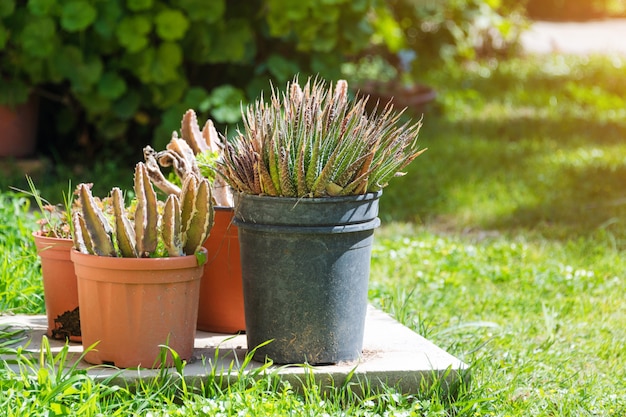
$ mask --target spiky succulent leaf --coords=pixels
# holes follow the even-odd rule
[[[85,223],[79,211],[75,211],[72,215],[72,221],[74,230],[73,237],[74,245],[75,249],[82,253],[89,254],[94,254],[93,250],[93,246],[86,228]]]
[[[183,236],[183,245],[184,247],[186,234],[191,222],[191,220],[194,214],[196,197],[198,189],[197,184],[197,178],[192,175],[188,175],[184,180],[181,193],[180,209],[181,211],[181,232]]]
[[[148,257],[157,250],[158,236],[157,230],[158,224],[157,197],[149,178],[145,164],[141,163],[136,164],[134,183],[134,187],[137,200],[137,205],[135,213],[135,219],[136,249],[139,257]]]
[[[124,205],[124,200],[122,192],[119,188],[114,187],[111,192],[115,225],[115,236],[118,248],[122,257],[137,257],[136,244],[136,237],[132,222],[128,218]]]
[[[84,184],[79,184],[78,188],[80,204],[82,209],[82,215],[87,233],[91,242],[92,250],[95,255],[116,257],[116,252],[113,241],[113,230],[111,226],[108,222],[104,214],[96,202],[88,185]]]
[[[183,255],[183,250],[181,234],[181,219],[180,202],[179,198],[174,195],[169,195],[165,204],[161,221],[161,232],[164,245],[169,257],[174,257]]]
[[[193,213],[186,231],[184,241],[184,253],[190,255],[198,251],[208,236],[212,227],[214,212],[211,193],[211,189],[207,178],[198,179]]]

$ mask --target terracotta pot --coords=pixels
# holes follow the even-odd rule
[[[95,347],[86,353],[85,361],[95,364],[107,364],[122,368],[173,366],[173,360],[169,352],[164,364],[160,360],[161,345],[168,345],[184,360],[190,359],[193,353],[197,318],[200,280],[204,266],[199,264],[195,255],[167,258],[117,258],[89,255],[72,250],[71,255],[78,281],[78,294],[81,307],[81,320],[82,342],[85,349],[96,343]]]
[[[235,209],[227,207],[215,207],[215,213],[214,224],[209,237],[203,245],[208,251],[208,259],[201,282],[197,328],[204,331],[227,333],[236,333],[245,330],[245,321],[238,229],[232,222]]]
[[[44,296],[48,326],[47,335],[54,339],[67,339],[77,342],[81,341],[79,310],[77,286],[77,282],[73,264],[69,256],[73,245],[72,239],[61,239],[41,236],[37,231],[33,235],[41,262],[44,291]]]
[[[17,158],[29,156],[34,153],[36,145],[36,137],[38,114],[38,104],[36,98],[32,98],[27,102],[13,108],[5,106],[0,106],[0,132],[2,132],[2,140],[0,140],[0,157],[13,157]]]

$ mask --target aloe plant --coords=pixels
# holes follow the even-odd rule
[[[74,238],[75,248],[81,252],[102,256],[125,257],[151,257],[191,255],[198,251],[208,236],[213,223],[213,208],[210,185],[207,179],[194,175],[186,175],[179,195],[170,194],[164,204],[158,200],[148,174],[148,169],[144,163],[138,163],[135,170],[134,189],[137,201],[132,216],[124,206],[122,190],[113,187],[111,194],[113,212],[111,216],[107,216],[93,196],[88,184],[79,184],[78,189],[79,210],[73,212]]]
[[[224,158],[218,164],[217,171],[234,190],[250,194],[291,197],[318,197],[362,194],[381,190],[393,176],[403,175],[402,170],[426,149],[419,149],[416,142],[422,121],[399,123],[403,111],[395,112],[391,103],[384,105],[379,113],[368,114],[365,106],[369,97],[349,99],[347,81],[339,80],[334,87],[319,79],[309,79],[302,89],[296,79],[288,84],[285,93],[273,88],[269,104],[261,98],[247,107],[243,113],[243,130],[238,131],[233,140],[225,143]]]

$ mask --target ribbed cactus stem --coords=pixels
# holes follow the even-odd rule
[[[84,253],[93,254],[93,246],[88,234],[84,220],[79,212],[75,211],[72,215],[72,220],[74,232],[73,235],[74,246],[77,251]]]
[[[127,216],[124,207],[124,200],[122,192],[119,188],[114,187],[111,192],[115,222],[115,236],[120,253],[122,257],[137,257],[136,244],[136,237],[133,225]]]
[[[116,252],[112,237],[113,235],[113,230],[103,213],[92,196],[90,188],[85,184],[80,184],[78,187],[79,196],[85,228],[94,254],[102,256],[109,256],[116,257]],[[85,246],[87,246],[87,241],[85,236],[82,237],[85,238]]]
[[[181,193],[181,231],[183,235],[183,246],[185,243],[185,238],[187,230],[191,223],[191,220],[194,214],[196,197],[198,192],[197,185],[198,179],[193,175],[189,175],[184,178]]]
[[[199,250],[208,236],[213,224],[214,211],[210,185],[206,178],[197,179],[197,187],[195,193],[195,198],[193,202],[193,210],[186,229],[184,240],[184,253],[188,255],[192,254]]]
[[[180,201],[178,197],[174,195],[169,195],[165,204],[161,221],[161,234],[164,245],[169,257],[174,257],[183,255],[183,250],[181,234],[181,220]]]
[[[149,178],[145,164],[141,163],[136,164],[134,183],[134,187],[137,200],[137,205],[135,213],[135,230],[137,245],[137,253],[139,257],[148,257],[157,249],[158,232],[157,234],[158,222],[157,197]]]

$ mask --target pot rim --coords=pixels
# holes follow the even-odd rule
[[[31,232],[33,233],[30,234],[35,238],[43,240],[68,242],[67,241],[74,243],[72,238],[65,238],[51,237],[42,235],[40,230],[39,230]]]
[[[244,198],[254,200],[265,200],[270,199],[281,200],[287,202],[293,202],[295,205],[301,203],[307,204],[312,203],[318,204],[323,203],[334,203],[346,201],[346,202],[355,201],[367,201],[379,199],[384,191],[380,190],[379,191],[362,194],[342,196],[309,197],[294,197],[274,196],[255,194],[251,194],[240,192],[235,193],[237,198]]]
[[[71,249],[71,258],[75,265],[105,269],[116,270],[148,270],[152,269],[161,271],[164,270],[171,270],[201,267],[204,265],[199,264],[198,258],[195,254],[176,257],[144,258],[134,258],[112,257],[95,255],[82,253],[74,248]],[[207,248],[201,247],[199,251],[207,255]]]

